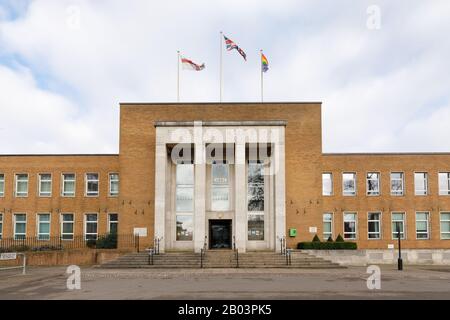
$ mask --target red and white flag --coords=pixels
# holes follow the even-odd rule
[[[197,64],[190,60],[183,57],[181,57],[182,68],[188,70],[200,71],[204,69],[205,68],[205,64],[204,63],[200,65]]]

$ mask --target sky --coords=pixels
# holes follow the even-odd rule
[[[181,70],[180,75],[180,102],[217,102],[219,97],[220,30],[247,53],[246,63],[236,51],[223,51],[223,102],[260,102],[260,63],[259,50],[263,49],[269,63],[269,70],[264,76],[264,98],[266,102],[289,101],[322,101],[322,147],[324,152],[450,152],[450,0],[359,0],[279,0],[275,1],[253,0],[179,0],[150,1],[146,0],[0,0],[0,154],[95,153],[119,153],[119,102],[174,102],[177,98],[177,50],[196,63],[205,63],[206,68],[200,72]]]

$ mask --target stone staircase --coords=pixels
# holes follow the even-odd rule
[[[199,253],[187,252],[175,252],[165,253],[153,256],[153,266],[150,262],[148,252],[132,253],[124,255],[115,260],[107,262],[99,266],[103,268],[159,268],[163,269],[182,268],[200,268],[202,263],[204,268],[235,268],[239,265],[239,268],[318,268],[344,268],[344,267],[326,260],[301,251],[293,251],[290,265],[286,265],[286,256],[273,252],[253,252],[239,253],[237,262],[235,252],[231,250],[208,250],[203,258],[203,262],[201,262],[201,256]]]

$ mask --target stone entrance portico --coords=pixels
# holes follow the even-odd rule
[[[156,132],[155,187],[155,237],[161,238],[160,251],[181,250],[192,250],[198,253],[208,241],[210,220],[231,220],[233,243],[240,252],[248,250],[275,250],[280,248],[280,238],[285,236],[286,223],[285,214],[285,121],[275,120],[271,121],[221,121],[155,122]],[[222,178],[214,178],[213,165],[222,164],[218,171]],[[185,178],[192,172],[192,177]],[[181,175],[184,180],[177,179]],[[218,181],[218,186],[213,184]]]

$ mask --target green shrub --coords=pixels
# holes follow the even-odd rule
[[[313,237],[312,242],[321,242],[319,236],[318,238],[317,234]]]
[[[107,235],[98,239],[96,244],[96,248],[99,249],[113,249],[117,248],[117,234],[113,233],[111,233]]]
[[[97,240],[87,240],[86,242],[86,246],[89,248],[95,248],[96,246]]]
[[[330,242],[326,241],[328,242],[302,242],[298,243],[297,248],[297,249],[308,250],[356,250],[358,245],[354,242]]]
[[[327,242],[334,242],[331,236],[329,236],[327,240]]]
[[[335,241],[336,242],[344,242],[344,239],[343,238],[339,233]]]

